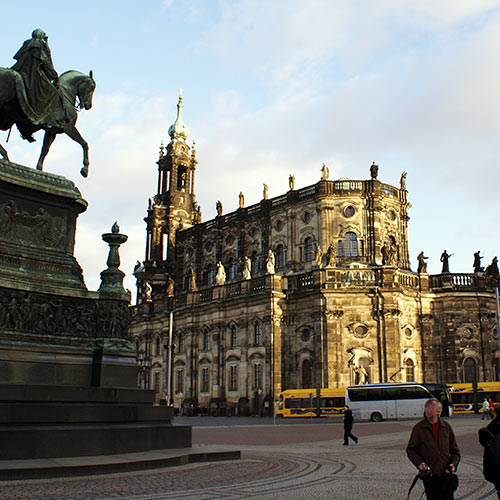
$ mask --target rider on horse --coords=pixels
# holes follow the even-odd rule
[[[24,82],[28,103],[23,103],[22,107],[29,120],[34,124],[47,126],[60,127],[67,118],[64,108],[61,94],[57,87],[58,83],[58,74],[54,68],[48,43],[48,37],[42,29],[35,29],[32,34],[32,38],[25,41],[14,57],[17,61],[11,69],[16,71],[21,75]],[[34,141],[31,134],[25,133],[22,137],[30,142]]]

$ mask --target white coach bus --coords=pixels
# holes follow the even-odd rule
[[[355,420],[369,420],[377,422],[387,419],[421,418],[423,414],[425,401],[431,398],[436,398],[443,404],[442,416],[451,416],[453,412],[449,391],[446,385],[436,384],[402,383],[381,383],[377,384],[353,385],[346,388],[345,401],[353,413]]]

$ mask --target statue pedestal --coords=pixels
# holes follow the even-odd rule
[[[172,409],[164,407],[153,407],[154,392],[137,390],[137,368],[134,345],[127,337],[130,296],[122,287],[123,272],[119,271],[118,247],[127,237],[119,234],[118,226],[105,236],[112,242],[108,267],[103,273],[103,284],[99,291],[87,291],[80,266],[73,255],[77,216],[86,210],[87,204],[74,184],[66,178],[0,160],[0,421],[1,459],[39,458],[107,454],[191,446],[191,429],[171,427]]]

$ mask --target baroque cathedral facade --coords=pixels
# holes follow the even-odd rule
[[[136,263],[137,299],[129,332],[137,346],[141,387],[157,390],[157,400],[167,399],[178,408],[202,407],[214,412],[248,413],[270,408],[282,390],[293,388],[343,387],[353,383],[414,381],[448,383],[498,380],[500,374],[495,292],[499,277],[479,272],[427,275],[422,253],[418,272],[411,271],[408,244],[409,205],[404,172],[398,187],[379,181],[378,165],[371,165],[368,180],[330,179],[328,169],[324,164],[316,184],[299,188],[290,174],[288,192],[270,199],[265,185],[260,203],[246,207],[241,192],[238,210],[226,214],[218,201],[216,218],[204,222],[195,195],[196,150],[186,142],[189,131],[183,120],[183,102],[180,96],[176,121],[169,129],[170,143],[159,151],[157,192],[149,204],[145,220],[147,233],[145,259]]]

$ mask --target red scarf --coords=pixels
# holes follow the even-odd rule
[[[432,424],[431,423],[431,428],[438,447],[439,447],[439,419],[436,423]]]

